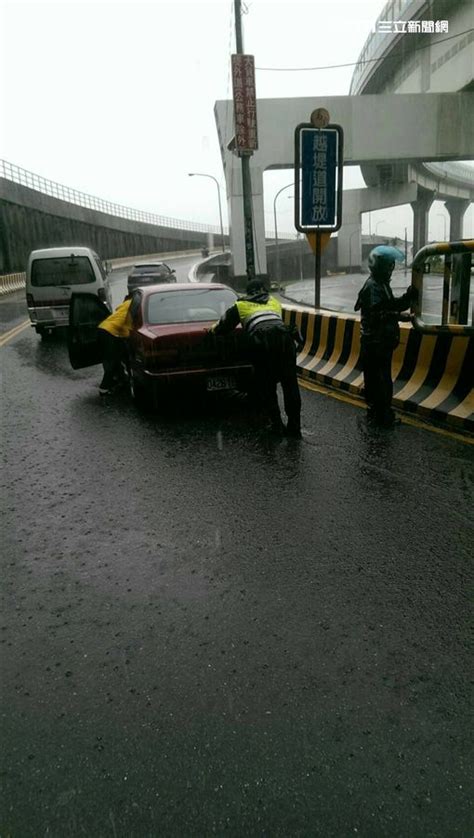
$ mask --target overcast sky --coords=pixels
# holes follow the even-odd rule
[[[217,192],[211,180],[186,176],[191,171],[216,175],[225,190],[213,110],[216,99],[231,98],[230,55],[235,49],[234,0],[217,0],[213,2],[85,0],[29,0],[0,0],[1,22],[0,157],[50,179],[124,205],[169,216],[218,224]],[[356,61],[365,40],[384,5],[383,0],[333,0],[329,2],[289,0],[248,0],[243,21],[245,51],[255,55],[256,67],[303,67]],[[315,96],[338,95],[348,94],[353,68],[311,72],[256,72],[257,97]],[[411,222],[411,210],[372,213],[372,231],[403,235],[403,225]],[[273,199],[277,190],[292,179],[291,172],[269,172],[265,177],[266,222],[268,231],[273,231]],[[279,199],[279,228],[292,231],[292,200]],[[439,208],[431,214],[432,237],[443,237],[444,224]],[[345,186],[364,185],[357,170],[346,168]],[[472,210],[467,223],[472,227]]]

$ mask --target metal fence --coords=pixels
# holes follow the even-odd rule
[[[24,288],[26,284],[26,273],[22,272],[20,273],[16,273],[0,276],[0,297],[11,292]]]
[[[220,227],[158,215],[119,205],[71,188],[45,178],[0,158],[0,176],[11,181],[67,202],[111,215],[139,222],[162,226],[207,233],[220,234]],[[228,228],[224,231],[228,235]]]

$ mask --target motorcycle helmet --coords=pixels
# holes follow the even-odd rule
[[[395,266],[395,261],[403,261],[404,257],[403,253],[398,249],[394,247],[386,245],[379,245],[372,249],[368,258],[368,266],[372,275],[389,279]]]

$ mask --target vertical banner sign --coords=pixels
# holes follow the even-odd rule
[[[301,139],[302,149],[302,225],[311,227],[323,225],[333,226],[335,221],[336,177],[336,146],[337,134],[323,129],[315,131],[303,131]]]
[[[340,229],[342,222],[343,131],[341,126],[329,123],[329,113],[323,108],[318,108],[311,115],[311,123],[304,123],[297,126],[295,132],[295,226],[298,231],[315,235],[315,309],[320,309],[321,291],[321,251],[327,236]]]
[[[232,66],[232,74],[235,130],[235,147],[238,153],[251,154],[258,149],[256,99],[255,75],[254,56],[242,54],[233,54],[231,58]]]
[[[297,127],[295,137],[295,227],[302,232],[318,231],[325,232],[334,232],[340,228],[342,221],[342,148],[343,136],[341,126],[329,125],[324,128],[316,128],[304,124]]]

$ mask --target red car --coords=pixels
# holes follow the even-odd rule
[[[128,368],[131,395],[139,403],[143,403],[164,386],[173,384],[204,392],[231,390],[247,391],[251,384],[253,369],[248,356],[245,334],[240,327],[226,337],[213,335],[207,331],[237,299],[236,293],[226,285],[211,283],[175,284],[149,286],[135,290],[132,295],[131,312],[133,327],[128,342]],[[69,350],[70,360],[74,369],[101,363],[97,335],[97,324],[110,312],[92,294],[74,294],[70,310]]]

